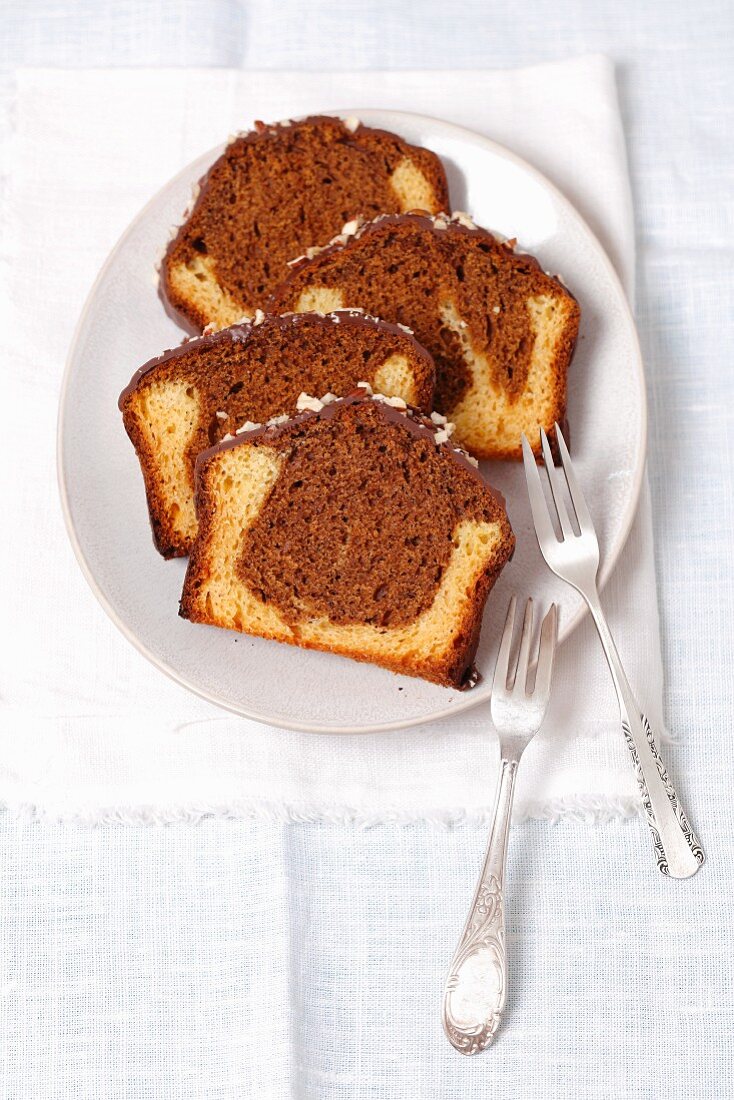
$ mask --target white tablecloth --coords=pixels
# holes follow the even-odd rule
[[[651,872],[647,838],[638,822],[600,826],[525,824],[514,830],[510,863],[509,936],[513,982],[506,1026],[496,1048],[480,1059],[462,1060],[442,1040],[438,1009],[443,974],[475,875],[484,836],[476,828],[353,828],[211,822],[196,828],[61,828],[1,821],[0,1094],[10,1097],[274,1097],[467,1100],[482,1097],[562,1098],[725,1097],[733,1092],[732,839],[732,572],[732,299],[732,13],[727,3],[683,5],[537,0],[521,9],[506,0],[398,7],[386,1],[346,6],[219,2],[77,3],[66,16],[58,4],[39,0],[30,18],[20,5],[5,14],[6,32],[0,46],[6,75],[14,65],[219,64],[263,68],[461,68],[525,64],[598,49],[617,59],[636,202],[638,241],[638,312],[651,400],[650,465],[667,679],[668,726],[682,744],[667,755],[709,854],[707,867],[690,883],[672,884]],[[11,102],[12,75],[4,76],[4,104]]]

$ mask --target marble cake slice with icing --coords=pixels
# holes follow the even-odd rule
[[[193,208],[166,251],[161,270],[161,290],[169,305],[200,331],[211,322],[221,327],[235,322],[244,314],[253,315],[288,272],[287,262],[312,247],[326,244],[345,223],[359,215],[370,217],[382,211],[398,212],[419,208],[432,213],[448,209],[448,191],[444,169],[438,157],[426,149],[410,145],[394,134],[330,116],[313,116],[300,121],[270,125],[258,123],[256,131],[235,137],[201,182]]]
[[[539,427],[554,436],[554,423],[563,425],[566,413],[567,375],[578,331],[580,312],[577,301],[558,279],[546,274],[533,257],[517,252],[463,215],[429,217],[411,214],[382,217],[348,229],[335,242],[310,259],[301,260],[272,298],[270,308],[281,310],[328,309],[357,304],[391,321],[406,323],[434,357],[437,373],[436,408],[456,424],[456,440],[478,458],[521,459],[521,433],[539,448]]]
[[[407,331],[351,310],[326,315],[257,316],[256,322],[239,324],[186,343],[141,367],[119,399],[124,425],[138,455],[143,475],[155,545],[165,558],[187,554],[198,529],[194,501],[194,465],[198,454],[249,423],[259,424],[273,418],[294,415],[302,392],[345,395],[364,379],[377,391],[404,399],[428,412],[432,407],[435,372],[431,357]]]
[[[393,399],[388,403],[361,390],[346,398],[322,404],[284,424],[250,432],[201,454],[196,466],[199,531],[189,562],[179,612],[184,618],[313,649],[326,650],[455,688],[466,685],[476,652],[485,600],[515,545],[502,498],[490,489],[469,459],[449,442],[446,429]]]

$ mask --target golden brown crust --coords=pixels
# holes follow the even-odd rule
[[[174,523],[167,500],[162,491],[158,471],[158,452],[148,432],[144,430],[141,417],[137,413],[135,405],[135,397],[130,397],[123,407],[123,420],[126,431],[137,455],[143,477],[149,518],[154,545],[157,551],[166,559],[183,556],[188,552]]]
[[[438,157],[426,149],[410,145],[392,133],[358,125],[353,130],[340,119],[328,116],[313,116],[297,122],[267,126],[258,122],[255,132],[235,137],[201,182],[198,197],[190,214],[167,249],[161,269],[161,291],[169,306],[201,331],[208,323],[227,324],[263,305],[270,293],[287,274],[287,262],[313,246],[327,243],[345,222],[361,214],[370,217],[383,210],[397,212],[418,205],[432,212],[448,208],[448,189],[444,169]],[[405,180],[406,165],[415,178]]]
[[[502,501],[463,460],[459,461],[451,445],[435,445],[434,427],[417,421],[406,427],[405,418],[362,397],[352,409],[345,409],[346,402],[338,402],[324,410],[332,421],[329,430],[349,430],[381,431],[382,446],[411,456],[434,475],[439,467],[441,475],[431,493],[449,492],[460,525],[447,532],[456,547],[464,546],[458,533],[463,523],[471,539],[474,526],[478,532],[468,557],[486,547],[483,556],[465,576],[455,594],[449,584],[452,566],[443,569],[440,585],[448,585],[443,595],[447,616],[425,624],[425,631],[413,634],[409,645],[398,644],[394,636],[419,624],[426,611],[409,626],[379,623],[375,629],[368,610],[367,627],[377,630],[378,642],[361,632],[364,624],[356,623],[357,635],[349,635],[349,622],[334,629],[330,618],[319,632],[309,628],[309,615],[299,620],[292,607],[285,613],[269,593],[258,589],[258,606],[276,618],[270,621],[239,611],[231,617],[222,614],[218,591],[210,584],[212,576],[221,577],[228,567],[221,555],[222,500],[219,495],[223,472],[222,460],[260,449],[269,454],[292,456],[297,447],[314,448],[322,414],[308,414],[281,428],[251,434],[202,454],[197,465],[197,507],[200,519],[199,533],[191,555],[181,600],[180,614],[191,621],[225,626],[307,648],[326,650],[454,688],[463,687],[476,653],[484,605],[489,592],[514,548],[514,539]],[[294,568],[301,579],[297,532],[288,526],[285,537],[293,536],[292,562],[283,562],[282,568]],[[415,577],[415,583],[437,584],[431,559]],[[274,488],[270,489],[257,509],[257,517],[267,513]],[[243,559],[247,543],[238,540],[231,556]],[[424,505],[433,513],[439,499],[429,493]],[[385,513],[390,513],[392,495],[388,484],[384,505]],[[241,518],[231,516],[231,501],[227,514],[238,531]],[[427,466],[420,457],[429,446],[432,456]],[[376,585],[391,574],[375,570]],[[390,557],[390,537],[379,544]],[[428,484],[414,487],[417,494],[427,489]],[[376,425],[375,417],[383,418],[381,430]],[[235,574],[235,563],[229,562],[230,573]],[[286,473],[276,474],[275,486]],[[296,475],[300,467],[289,467]]]
[[[183,344],[141,367],[119,398],[124,424],[141,464],[155,546],[164,557],[184,556],[191,548],[196,522],[184,522],[188,503],[193,520],[193,470],[197,455],[248,421],[261,423],[274,416],[294,414],[299,394],[304,391],[319,397],[328,391],[344,396],[360,381],[368,381],[375,389],[398,394],[427,412],[432,408],[435,369],[428,353],[406,331],[355,312],[342,311],[326,316],[311,314],[266,317],[258,324],[243,323]],[[188,440],[179,446],[174,487],[166,455],[185,429]],[[393,370],[393,388],[388,387],[390,366]],[[161,411],[151,408],[157,399]]]
[[[436,407],[457,424],[457,439],[479,458],[520,459],[523,430],[539,451],[539,425],[552,434],[555,422],[563,424],[566,412],[567,372],[576,342],[580,313],[575,297],[556,279],[542,271],[535,258],[518,252],[460,215],[462,221],[409,214],[377,218],[350,235],[344,235],[312,258],[300,261],[271,299],[270,308],[299,310],[307,302],[355,304],[410,326],[434,358],[437,370]]]

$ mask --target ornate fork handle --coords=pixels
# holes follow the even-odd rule
[[[518,761],[502,758],[492,827],[483,867],[465,926],[451,963],[443,997],[443,1024],[446,1035],[456,1050],[465,1055],[480,1053],[492,1042],[499,1025],[505,1001],[507,983],[503,893],[508,836]]]
[[[596,592],[591,595],[584,593],[596,625],[612,675],[617,693],[623,732],[632,757],[648,824],[651,832],[658,868],[662,873],[674,878],[687,878],[694,874],[705,860],[704,852],[688,821],[658,750],[651,726],[636,701],[625,674]]]

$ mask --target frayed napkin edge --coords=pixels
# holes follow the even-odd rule
[[[57,806],[25,801],[6,800],[0,806],[17,822],[72,825],[88,827],[122,825],[147,826],[196,825],[210,819],[288,824],[335,825],[366,829],[382,826],[407,826],[424,824],[443,829],[471,826],[490,825],[493,807],[488,806],[470,810],[445,810],[406,811],[398,808],[373,811],[349,806],[318,807],[304,803],[276,803],[248,799],[225,804],[113,805],[105,807],[61,809]],[[540,801],[520,803],[513,812],[513,826],[531,820],[543,820],[554,824],[565,822],[600,825],[616,820],[642,816],[640,799],[632,796],[570,795]]]

